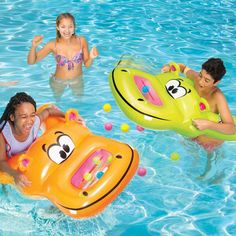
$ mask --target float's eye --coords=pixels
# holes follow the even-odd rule
[[[48,155],[51,160],[58,164],[59,164],[66,160],[70,155],[73,151],[75,147],[75,146],[71,138],[67,135],[62,135],[58,137],[58,143],[56,144],[51,145],[48,149]]]
[[[65,152],[68,153],[69,156],[73,150],[74,150],[75,146],[71,138],[67,135],[62,135],[60,136],[59,136],[58,140],[58,144],[62,147]]]
[[[182,97],[186,95],[187,91],[184,87],[180,86],[181,84],[179,80],[171,80],[167,82],[166,87],[167,92],[175,99]]]

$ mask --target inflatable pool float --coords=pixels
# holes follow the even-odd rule
[[[132,148],[128,145],[111,139],[92,134],[89,129],[80,124],[76,121],[78,114],[76,110],[71,109],[67,111],[65,119],[52,117],[48,118],[44,124],[44,132],[30,147],[24,154],[12,157],[9,161],[10,166],[23,172],[32,183],[31,186],[20,189],[23,194],[34,197],[46,197],[64,213],[74,218],[80,218],[92,216],[100,212],[112,201],[113,201],[129,182],[137,170],[139,159],[137,151]],[[11,177],[4,173],[0,173],[0,182],[5,184],[14,183]]]
[[[128,118],[145,128],[156,130],[173,130],[185,136],[193,138],[201,135],[205,135],[209,137],[224,140],[236,141],[236,134],[230,135],[207,129],[201,131],[194,127],[192,123],[192,119],[207,119],[216,122],[220,120],[218,115],[210,111],[208,103],[204,98],[200,97],[194,88],[193,83],[190,79],[180,76],[180,70],[178,64],[174,63],[171,63],[171,72],[154,75],[138,69],[142,67],[138,65],[130,60],[120,60],[117,65],[112,71],[109,76],[109,80],[112,92],[118,105]]]

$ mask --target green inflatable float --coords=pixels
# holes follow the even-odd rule
[[[193,82],[191,80],[180,75],[180,69],[177,63],[170,63],[172,72],[155,75],[142,71],[141,67],[137,64],[129,60],[120,60],[109,76],[109,80],[112,92],[118,105],[127,116],[131,120],[145,128],[156,130],[173,130],[185,136],[192,138],[202,135],[223,140],[236,141],[236,134],[227,135],[213,130],[205,130],[201,131],[194,127],[192,123],[192,119],[207,119],[218,123],[220,119],[218,115],[210,111],[209,106],[206,100],[198,95],[193,86]],[[236,117],[233,118],[236,122]]]

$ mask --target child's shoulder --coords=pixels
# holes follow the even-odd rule
[[[223,92],[222,92],[220,88],[216,87],[215,88],[215,89],[212,94],[213,97],[216,102],[220,101],[225,100],[225,96]]]
[[[44,46],[52,50],[55,48],[56,43],[56,39],[54,39],[49,41],[48,41],[46,45]]]
[[[76,35],[75,39],[76,37],[76,40],[85,40],[85,36],[80,35]]]
[[[81,36],[76,36],[76,40],[78,40],[82,42],[82,43],[87,42],[86,38],[87,37],[83,36],[79,35]]]

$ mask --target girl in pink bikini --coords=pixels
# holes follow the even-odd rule
[[[35,36],[32,41],[32,46],[29,52],[28,57],[28,64],[34,64],[46,57],[49,53],[53,53],[57,64],[55,73],[50,79],[50,85],[54,92],[56,99],[60,99],[65,87],[69,86],[72,90],[73,94],[78,96],[82,94],[83,89],[82,70],[82,61],[87,68],[91,66],[93,59],[98,56],[98,52],[96,47],[93,47],[89,53],[88,44],[84,36],[77,36],[75,33],[75,20],[73,16],[69,13],[63,13],[57,17],[56,22],[56,28],[57,34],[56,39],[48,42],[43,48],[38,51],[36,51],[37,46],[43,42],[43,36]]]

